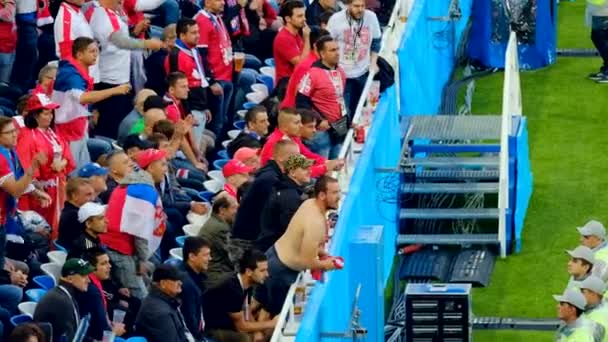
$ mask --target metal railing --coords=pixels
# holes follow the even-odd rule
[[[507,213],[509,209],[509,137],[512,132],[512,119],[513,115],[522,116],[521,91],[519,75],[518,50],[518,44],[515,32],[511,31],[510,36],[505,55],[505,71],[503,89],[503,102],[501,132],[500,167],[499,190],[499,201],[498,206],[500,215],[499,220],[499,236],[501,257],[505,259],[507,251],[506,230],[508,226],[507,217]]]
[[[394,7],[388,24],[385,29],[382,37],[380,55],[388,61],[395,71],[395,87],[399,90],[399,70],[397,53],[405,28],[405,24],[414,0],[397,0]],[[295,334],[297,333],[298,323],[293,322],[290,313],[293,313],[294,296],[297,285],[302,279],[307,278],[304,273],[299,276],[297,281],[291,286],[279,316],[278,321],[270,341],[274,342],[295,341]],[[355,129],[351,128],[348,132],[339,154],[339,158],[345,160],[345,167],[332,175],[339,180],[343,194],[348,193],[348,187],[361,150],[362,146],[355,141]],[[372,121],[370,115],[374,108],[369,102],[370,92],[372,88],[374,75],[370,74],[367,79],[356,109],[353,119],[353,127],[363,126],[366,136]],[[311,283],[306,286],[315,285]],[[397,98],[398,107],[399,103]]]

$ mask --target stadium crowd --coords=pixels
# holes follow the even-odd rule
[[[376,13],[383,14],[390,5],[369,0],[315,0],[310,4],[295,0],[199,0],[0,0],[0,341],[101,341],[138,336],[150,341],[264,341],[270,338],[289,288],[303,270],[312,270],[317,279],[322,272],[341,268],[343,259],[325,253],[331,211],[338,209],[340,186],[329,174],[344,167],[337,157],[370,72],[384,84],[391,79],[387,64],[379,58],[381,27]]]

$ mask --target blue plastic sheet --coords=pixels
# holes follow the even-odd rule
[[[543,67],[554,63],[556,58],[556,2],[552,0],[475,0],[473,7],[473,23],[469,43],[469,56],[474,59],[479,60],[484,66],[504,68],[505,53],[509,35],[509,30],[512,24],[518,35],[519,46],[518,47],[520,69],[534,69]]]
[[[455,57],[464,31],[471,13],[472,0],[460,0],[461,18],[454,22],[448,21],[433,20],[434,17],[444,17],[449,14],[450,0],[416,0],[411,12],[398,54],[400,66],[401,88],[401,115],[413,115],[436,114],[439,108],[443,89],[453,70]]]

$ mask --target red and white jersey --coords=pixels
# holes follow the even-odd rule
[[[72,46],[75,39],[79,37],[83,37],[94,38],[91,28],[85,16],[80,7],[74,5],[64,1],[60,5],[59,10],[54,23],[54,35],[56,47],[56,54],[63,60],[70,58],[72,53]],[[96,83],[99,81],[99,74],[98,65],[94,65],[89,68],[89,73]]]
[[[37,22],[37,27],[41,27],[45,25],[52,24],[54,21],[49,9],[49,0],[40,0],[38,1]]]
[[[131,50],[122,49],[111,43],[110,37],[113,33],[118,32],[126,37],[130,36],[129,35],[128,25],[118,13],[110,9],[100,7],[96,7],[93,11],[90,21],[90,25],[95,39],[99,42],[100,46],[99,64],[100,76],[100,82],[117,85],[130,82]]]
[[[123,9],[128,18],[128,26],[134,26],[145,19],[144,12],[154,10],[160,6],[165,0],[123,0]],[[142,32],[138,38],[144,39],[145,33]]]

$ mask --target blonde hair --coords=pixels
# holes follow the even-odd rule
[[[137,110],[139,112],[143,114],[143,105],[146,99],[151,96],[157,95],[157,93],[153,90],[146,88],[144,88],[137,94],[134,100],[134,106]]]

